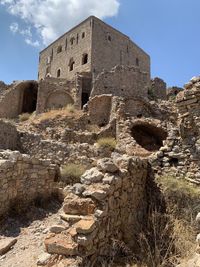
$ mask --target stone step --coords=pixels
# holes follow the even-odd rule
[[[78,255],[78,245],[72,238],[72,236],[68,233],[62,233],[55,235],[56,234],[51,234],[46,238],[44,242],[46,250],[49,254],[56,254],[68,256],[73,256]]]

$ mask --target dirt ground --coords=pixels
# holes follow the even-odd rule
[[[42,207],[30,207],[29,211],[24,214],[20,216],[10,216],[0,223],[0,239],[4,239],[7,237],[12,237],[17,238],[17,242],[9,252],[2,256],[0,256],[0,267],[36,267],[37,258],[44,252],[44,248],[43,241],[45,237],[48,232],[49,227],[55,224],[62,223],[59,221],[60,205],[57,201],[51,201],[49,204]]]

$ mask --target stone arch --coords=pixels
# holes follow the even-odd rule
[[[132,136],[139,145],[146,150],[152,152],[158,151],[163,145],[163,141],[167,138],[167,132],[163,129],[153,124],[148,123],[140,121],[134,124],[131,129],[131,134]]]
[[[72,97],[67,93],[63,91],[55,91],[49,95],[46,102],[45,109],[48,110],[53,109],[57,109],[65,107],[70,104],[74,105],[74,101]]]
[[[18,90],[19,99],[18,110],[18,114],[15,115],[18,115],[24,113],[31,113],[35,111],[36,109],[37,104],[38,88],[38,83],[35,81],[28,81],[26,82],[22,82],[17,85],[14,90],[17,92]]]

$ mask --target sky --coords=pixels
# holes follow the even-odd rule
[[[194,76],[200,75],[200,0],[0,0],[0,79],[9,84],[14,80],[24,80],[37,79],[39,52],[46,46],[62,34],[89,16],[93,14],[130,37],[136,43],[150,55],[151,59],[151,76],[163,78],[168,86],[182,86]]]

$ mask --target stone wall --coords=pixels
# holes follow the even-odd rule
[[[36,113],[38,114],[46,111],[51,109],[55,109],[62,108],[68,105],[69,104],[74,104],[76,100],[77,91],[76,88],[76,82],[75,80],[71,81],[68,81],[65,79],[49,78],[44,79],[46,80],[41,80],[39,83],[39,88],[38,92],[37,105]]]
[[[170,173],[179,177],[183,177],[191,182],[198,184],[200,184],[200,133],[199,129],[200,123],[200,77],[194,77],[189,83],[185,85],[185,90],[181,92],[177,95],[176,102],[177,107],[178,111],[178,117],[177,124],[171,125],[168,130],[169,132],[168,137],[164,145],[157,154],[156,159],[152,159],[153,163],[159,172],[166,172]]]
[[[128,37],[117,30],[106,24],[102,21],[95,17],[92,16],[87,19],[66,33],[50,45],[40,53],[39,72],[38,80],[43,79],[47,76],[65,78],[69,80],[73,79],[76,73],[87,72],[91,72],[95,76],[99,74],[104,69],[109,70],[117,65],[137,66],[142,71],[146,72],[149,80],[150,80],[150,58],[144,51],[131,41]],[[87,55],[87,62],[84,63],[84,55]],[[73,70],[70,71],[70,64],[73,63]]]
[[[14,150],[18,148],[19,144],[19,139],[17,130],[15,126],[11,123],[7,121],[1,120],[0,121],[0,149],[7,149]]]
[[[48,74],[52,77],[58,77],[58,70],[60,70],[60,78],[65,78],[69,80],[73,79],[75,77],[75,73],[80,72],[91,72],[91,41],[92,37],[91,24],[91,20],[87,19],[66,33],[51,44],[40,53],[39,70],[39,75],[38,79],[40,80],[45,78]],[[82,64],[82,60],[83,54],[88,54],[88,64]],[[69,65],[74,61],[74,67],[71,72]],[[63,49],[59,52],[59,48]]]
[[[9,86],[7,90],[4,90],[2,94],[0,96],[0,118],[14,118],[18,116],[19,114],[29,112],[27,113],[31,113],[36,110],[37,92],[37,82],[35,81],[20,81],[14,83]]]
[[[183,91],[183,88],[174,86],[172,87],[167,88],[167,99],[170,100],[175,100],[176,97],[179,92]]]
[[[94,97],[95,95],[108,94],[112,94],[113,96],[132,97],[147,97],[148,85],[149,85],[147,73],[141,72],[139,68],[135,67],[134,67],[115,66],[111,71],[104,71],[98,75],[93,84],[93,88],[91,93],[91,97]]]
[[[92,46],[92,70],[95,76],[100,73],[104,70],[110,71],[114,67],[118,65],[129,66],[135,66],[139,68],[142,72],[146,72],[149,80],[150,80],[150,58],[143,50],[130,40],[130,38],[117,30],[106,24],[102,21],[98,19],[94,19],[93,23]]]
[[[113,255],[114,242],[123,243],[127,247],[131,248],[133,251],[137,249],[137,237],[141,230],[142,226],[146,219],[147,213],[146,190],[147,168],[147,161],[138,158],[130,157],[113,153],[112,159],[108,158],[101,159],[97,163],[97,167],[87,170],[81,177],[81,183],[65,189],[64,193],[65,197],[63,205],[63,213],[60,217],[69,223],[68,229],[62,231],[58,234],[49,234],[45,241],[45,246],[48,253],[55,254],[62,254],[66,256],[80,256],[83,260],[87,258],[84,266],[100,266],[99,258]]]
[[[151,85],[149,91],[149,97],[156,100],[156,99],[167,100],[167,94],[166,83],[161,79],[157,77],[151,80]]]
[[[4,214],[11,208],[16,206],[21,207],[27,207],[27,205],[37,197],[44,198],[48,197],[56,190],[55,185],[57,178],[58,171],[55,166],[46,161],[31,158],[27,155],[21,154],[17,151],[10,152],[12,151],[4,150],[6,151],[0,152],[0,217]]]

